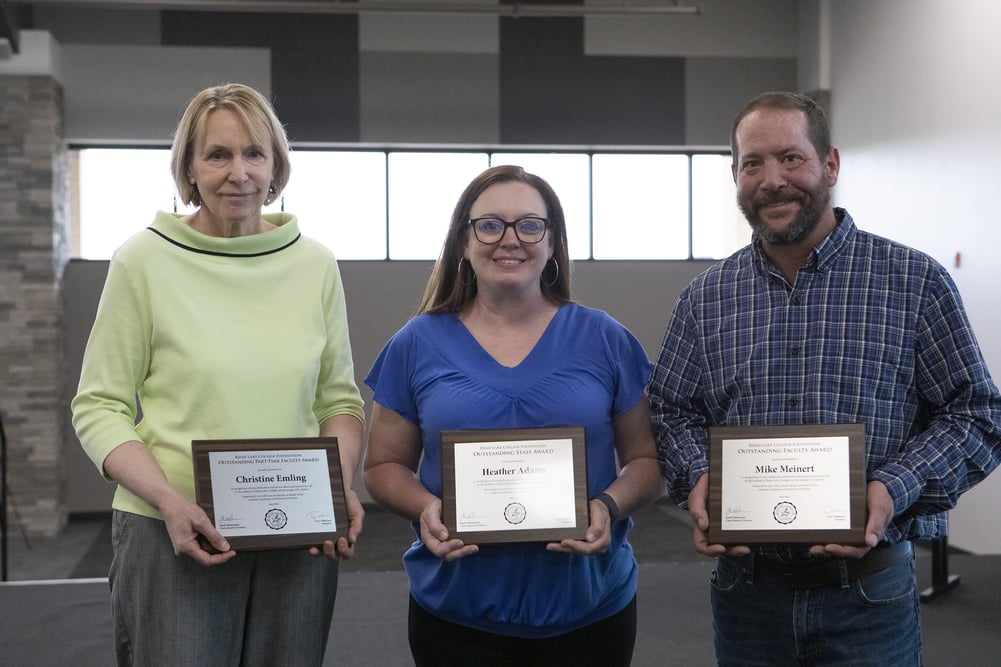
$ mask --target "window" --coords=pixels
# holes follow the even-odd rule
[[[748,243],[750,239],[750,229],[736,203],[736,189],[731,175],[731,155],[706,154],[692,156],[692,258],[724,258]]]
[[[439,256],[449,225],[453,209],[460,194],[469,182],[488,166],[487,153],[425,153],[395,152],[389,154],[388,184],[389,190],[389,259],[435,259]]]
[[[101,259],[110,257],[113,251],[129,237],[152,222],[154,209],[173,210],[175,190],[169,168],[169,151],[141,149],[90,149],[79,151],[77,189],[75,193],[79,208],[79,223],[73,226],[78,231],[73,240],[74,254],[87,259]]]
[[[388,150],[376,149],[338,150],[303,148],[292,151],[292,177],[281,199],[264,210],[268,212],[286,210],[297,214],[302,232],[329,246],[340,260],[432,260],[438,257],[456,200],[469,181],[489,165],[518,164],[547,180],[558,194],[565,210],[570,255],[575,260],[723,258],[748,242],[751,233],[736,205],[728,152],[655,151],[591,151]],[[106,259],[130,236],[148,226],[156,210],[191,212],[177,202],[169,167],[169,148],[99,148],[81,147],[73,150],[76,169],[73,255],[88,259]]]
[[[688,236],[689,203],[688,199],[689,181],[688,157],[684,155],[628,154],[609,154],[593,156],[593,254],[596,259],[685,259],[689,257]]]
[[[283,194],[283,201],[269,208],[280,210],[282,206],[297,215],[302,233],[323,243],[333,250],[338,259],[380,259],[386,257],[387,235],[386,154],[381,152],[331,151],[299,151],[291,153],[292,176]]]
[[[571,259],[587,259],[591,257],[590,229],[590,156],[585,153],[492,153],[491,158],[491,166],[510,164],[519,165],[529,172],[544,178],[555,191],[563,208],[566,222],[568,251]]]

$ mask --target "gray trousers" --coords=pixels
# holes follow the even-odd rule
[[[305,549],[241,552],[222,565],[205,567],[186,556],[175,556],[163,521],[116,510],[113,515],[112,536],[114,555],[109,577],[118,666],[224,667],[321,666],[330,629],[337,587],[338,563],[310,555]]]

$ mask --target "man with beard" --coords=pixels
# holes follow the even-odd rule
[[[939,538],[947,533],[946,513],[963,493],[987,476],[1001,461],[1001,398],[986,366],[955,286],[944,268],[920,252],[858,229],[849,214],[829,201],[841,164],[823,112],[808,96],[769,92],[750,101],[735,118],[731,139],[738,202],[753,231],[751,244],[697,276],[678,298],[648,387],[660,462],[672,499],[691,513],[696,550],[718,559],[710,582],[716,653],[719,665],[918,665],[922,663],[919,608],[911,541]],[[708,428],[715,426],[786,426],[864,423],[867,509],[863,545],[802,543],[714,544],[708,540]]]

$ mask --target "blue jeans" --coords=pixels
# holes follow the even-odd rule
[[[223,564],[206,568],[186,556],[175,556],[163,521],[115,510],[112,525],[114,555],[109,576],[118,665],[140,667],[166,665],[173,667],[273,667],[277,665],[322,666],[334,608],[338,571],[337,562],[309,555],[306,549],[241,552]]]
[[[711,596],[717,661],[720,666],[779,666],[913,667],[922,665],[919,601],[913,555],[887,568],[838,585],[807,589],[796,589],[786,582],[753,575],[753,556],[741,558],[719,556],[711,580]]]

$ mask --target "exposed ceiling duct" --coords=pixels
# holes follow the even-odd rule
[[[35,0],[18,4],[29,6],[53,6],[113,9],[145,9],[224,12],[273,12],[333,14],[488,15],[519,17],[562,17],[701,14],[702,9],[700,4],[684,4],[677,0],[663,0],[659,2],[639,4],[627,0],[606,4],[528,4],[520,2],[490,4],[467,2],[425,2],[417,0],[410,2],[377,2],[362,0],[351,2],[340,0],[63,0]]]

